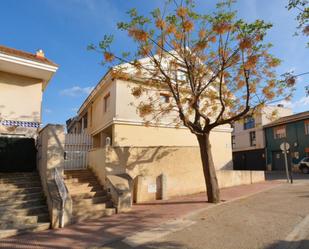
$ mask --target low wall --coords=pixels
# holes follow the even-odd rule
[[[40,176],[44,194],[46,198],[51,222],[51,228],[57,228],[61,227],[70,223],[71,216],[72,210],[72,201],[69,195],[63,204],[59,191],[59,187],[56,181],[56,175],[55,170],[59,171],[60,179],[60,183],[64,184],[63,178],[60,176],[63,172],[64,154],[64,127],[61,125],[47,125],[39,132],[37,148],[38,152],[37,165]]]
[[[89,152],[89,167],[93,169],[100,181],[104,183],[107,175],[129,174],[132,178],[134,183],[134,200],[137,202],[142,202],[160,199],[163,191],[165,197],[181,196],[205,191],[205,184],[199,151],[199,147],[161,147],[112,147],[93,150]],[[218,170],[217,174],[220,188],[253,183],[265,180],[264,176],[264,172],[250,171]],[[220,169],[225,168],[224,165],[219,165],[215,163],[216,169]],[[162,175],[164,178],[164,185],[162,182]]]

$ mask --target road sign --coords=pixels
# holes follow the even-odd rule
[[[282,144],[281,142],[280,149],[283,151],[291,149],[290,148],[290,147],[289,143],[285,142],[283,142]]]

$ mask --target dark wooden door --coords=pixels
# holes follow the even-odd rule
[[[22,138],[4,137],[0,137],[0,172],[13,172],[34,171],[36,168],[36,155],[35,140],[31,138]]]
[[[284,171],[285,169],[285,164],[284,153],[283,155],[282,151],[273,151],[272,154],[272,170]],[[288,164],[291,164],[290,163],[290,157],[288,153],[287,156]]]

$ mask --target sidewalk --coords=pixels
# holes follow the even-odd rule
[[[108,243],[125,238],[139,232],[155,228],[161,224],[173,220],[182,218],[215,205],[213,204],[205,203],[206,199],[205,193],[182,197],[174,198],[167,201],[157,201],[144,204],[134,205],[133,210],[130,212],[116,215],[95,220],[89,220],[69,226],[65,228],[56,230],[49,230],[26,235],[22,235],[6,239],[0,240],[0,248],[31,248],[35,249],[52,248],[57,249],[80,248],[87,248],[93,246],[101,246]],[[230,201],[258,193],[272,188],[280,184],[278,181],[273,181],[254,184],[221,189],[221,197],[224,202]]]

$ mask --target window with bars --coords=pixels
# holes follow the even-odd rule
[[[257,132],[253,131],[249,133],[250,139],[250,146],[256,146],[256,133]]]
[[[305,134],[308,135],[309,135],[309,120],[305,120],[304,122],[305,130]]]
[[[286,136],[286,127],[284,126],[277,126],[279,127],[275,127],[273,128],[274,132],[274,139],[278,139],[285,138]]]
[[[107,112],[109,108],[110,104],[110,94],[109,92],[106,96],[105,94],[104,101],[104,112]]]
[[[250,129],[255,127],[255,119],[251,116],[247,116],[244,121],[244,130]]]
[[[235,143],[236,145],[235,140],[235,136],[233,134],[231,138],[232,142],[232,148],[235,148]]]

